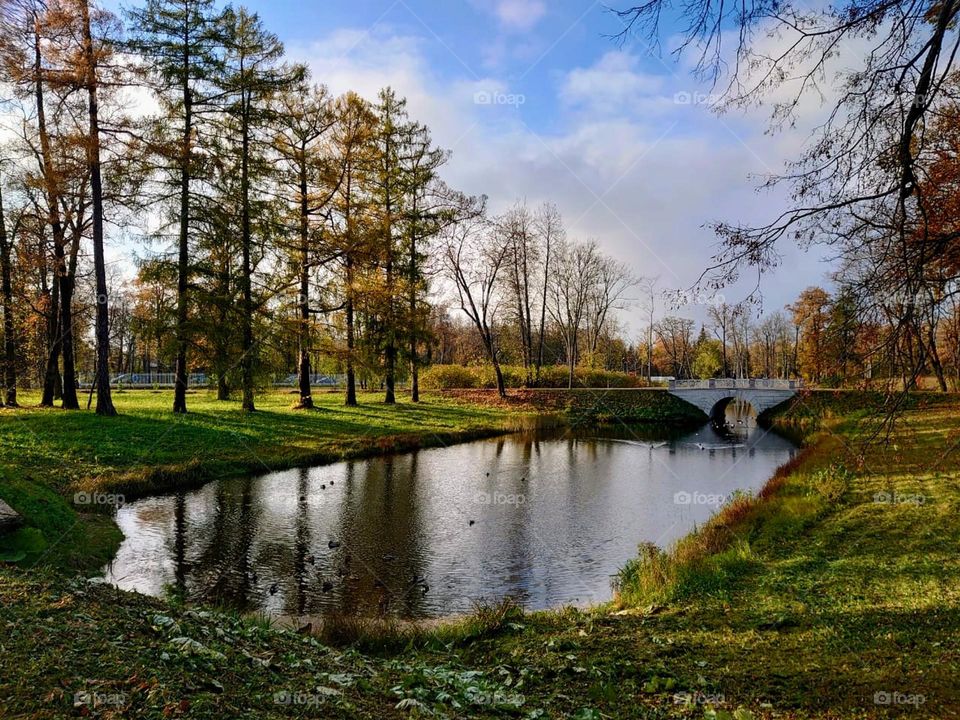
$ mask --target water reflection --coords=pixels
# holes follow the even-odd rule
[[[117,520],[127,538],[105,576],[120,587],[157,595],[174,588],[187,598],[286,615],[321,614],[332,611],[369,614],[388,613],[411,618],[468,611],[475,601],[512,595],[533,609],[609,599],[611,575],[635,553],[638,542],[653,542],[665,547],[708,518],[734,490],[756,490],[795,450],[787,440],[763,430],[737,408],[728,408],[727,420],[681,437],[667,438],[624,428],[586,435],[568,432],[530,433],[387,457],[211,483],[197,491],[144,499],[120,509]]]

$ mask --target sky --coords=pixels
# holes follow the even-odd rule
[[[667,34],[659,51],[637,36],[621,43],[611,38],[624,27],[603,3],[577,0],[248,0],[248,4],[285,43],[290,59],[307,63],[315,80],[337,93],[352,89],[371,99],[386,84],[408,98],[410,116],[430,126],[437,144],[453,152],[443,176],[450,185],[471,194],[487,194],[492,211],[503,211],[521,199],[534,206],[548,200],[559,206],[572,238],[596,240],[607,253],[628,264],[638,276],[658,277],[661,289],[687,289],[697,281],[716,249],[717,239],[707,225],[712,222],[756,223],[777,215],[786,206],[782,192],[756,191],[763,178],[782,171],[784,161],[797,155],[807,135],[801,130],[769,135],[767,109],[716,114],[712,88],[697,81],[691,71],[691,58],[668,53],[673,39]],[[829,268],[818,255],[784,245],[782,267],[761,281],[765,312],[780,309],[809,284],[825,284]],[[739,302],[756,284],[755,276],[721,292],[728,302]],[[631,332],[643,326],[639,309],[621,314]],[[704,307],[690,307],[683,314],[702,319]]]

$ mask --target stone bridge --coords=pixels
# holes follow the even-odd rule
[[[802,382],[798,380],[746,379],[711,379],[709,380],[674,380],[669,382],[669,392],[674,395],[699,408],[712,419],[721,419],[728,403],[734,400],[749,403],[758,415],[793,397],[802,386]]]

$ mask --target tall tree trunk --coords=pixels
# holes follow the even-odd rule
[[[54,332],[50,339],[41,405],[51,407],[55,399],[62,396],[63,388],[59,368],[59,363],[63,345],[63,331],[72,327],[72,315],[68,312],[64,323],[60,297],[63,289],[63,280],[67,273],[64,246],[64,229],[60,213],[59,187],[54,167],[49,134],[46,121],[42,63],[40,24],[39,18],[34,17],[33,49],[34,95],[40,144],[44,194],[48,214],[47,221],[51,226],[54,255],[54,278],[52,292],[50,327]],[[69,410],[79,408],[74,392],[74,402],[66,406]],[[68,384],[75,386],[75,378],[68,378]]]
[[[494,367],[498,393],[499,397],[506,398],[506,391],[504,378],[499,360],[495,352],[492,351],[492,362]]]
[[[16,346],[11,274],[11,260],[10,243],[7,236],[3,203],[2,198],[2,188],[0,188],[0,288],[2,292],[3,325],[4,343],[4,363],[3,381],[5,391],[1,401],[10,407],[17,407]]]
[[[104,247],[103,211],[96,64],[90,22],[89,5],[87,0],[80,0],[86,61],[89,121],[88,155],[93,211],[93,248],[97,299],[96,308],[97,398],[96,414],[114,417],[117,413],[112,401],[109,372],[110,362],[108,298],[107,294]]]
[[[189,246],[190,188],[191,174],[190,170],[192,134],[192,95],[189,84],[190,71],[189,30],[185,30],[183,79],[182,96],[184,107],[184,122],[180,162],[180,219],[178,253],[177,306],[176,329],[177,353],[175,367],[175,384],[173,413],[187,413],[186,394],[188,379],[187,354],[187,327],[189,316],[188,296],[189,288]],[[184,27],[189,27],[189,11]]]
[[[396,342],[395,314],[393,310],[394,293],[393,288],[394,284],[393,269],[393,254],[392,249],[388,251],[388,259],[386,267],[386,286],[388,306],[387,319],[387,341],[385,349],[385,394],[384,403],[389,404],[395,404],[395,384],[397,349]],[[392,239],[388,236],[387,242],[392,244]]]
[[[59,310],[60,308],[59,331],[60,351],[63,363],[62,404],[63,409],[80,409],[77,393],[77,386],[75,360],[75,349],[72,314],[72,302],[75,284],[74,276],[68,270],[59,279],[60,295]]]
[[[385,208],[386,220],[385,246],[386,252],[385,272],[386,310],[385,381],[385,394],[384,403],[389,404],[395,404],[395,383],[397,348],[397,342],[396,315],[394,311],[394,249],[392,216],[393,208],[388,179]],[[390,158],[390,146],[388,142],[386,157]]]
[[[534,363],[533,350],[533,336],[530,293],[530,275],[527,240],[525,236],[524,241],[522,260],[523,294],[524,313],[525,317],[523,329],[524,333],[524,361],[526,374],[525,385],[530,388],[533,384],[533,367]]]
[[[729,377],[729,371],[727,347],[726,326],[725,321],[721,328],[722,356],[723,374],[724,378]]]
[[[300,400],[298,407],[309,410],[314,407],[311,384],[309,283],[309,216],[306,150],[305,146],[301,148],[303,155],[300,159],[299,178],[300,202],[300,246],[298,311],[299,315],[298,342],[298,380]]]
[[[419,367],[417,327],[417,254],[416,231],[412,230],[410,241],[410,259],[408,273],[408,281],[409,285],[408,296],[409,324],[409,335],[408,339],[411,376],[411,401],[416,403],[420,401],[419,388]]]
[[[932,317],[927,324],[927,349],[930,359],[930,363],[934,372],[941,392],[948,392],[948,387],[944,371],[937,344],[937,326]]]
[[[40,406],[45,407],[53,407],[54,401],[62,396],[62,382],[59,369],[61,343],[60,338],[59,289],[59,278],[54,274],[50,295],[49,314],[47,320],[47,346],[48,350],[43,381],[43,388]]]
[[[543,280],[540,318],[537,355],[535,375],[535,383],[539,385],[541,369],[543,364],[544,357],[545,335],[545,327],[547,312],[547,297],[549,285],[549,269],[551,246],[548,238],[545,248],[545,257],[543,269],[544,276]]]
[[[253,376],[252,284],[251,277],[251,225],[249,191],[249,160],[250,146],[248,108],[248,100],[245,96],[242,101],[244,105],[242,123],[241,193],[242,201],[242,258],[241,277],[242,299],[242,353],[241,364],[242,408],[250,413],[255,410],[254,401]]]
[[[483,321],[476,321],[489,357],[494,368],[498,394],[502,398],[506,398],[506,388],[499,357],[498,349],[495,343],[493,334],[484,317]]]
[[[353,260],[349,255],[346,259],[346,286],[345,301],[347,346],[346,367],[346,379],[347,383],[345,405],[350,406],[357,406],[356,387],[356,380],[354,362],[355,339],[354,316]]]

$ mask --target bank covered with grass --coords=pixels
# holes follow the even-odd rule
[[[774,424],[806,438],[806,449],[755,497],[738,497],[711,522],[672,548],[644,548],[620,573],[618,600],[600,608],[523,614],[507,602],[437,630],[344,622],[312,636],[201,608],[186,608],[113,590],[47,566],[0,568],[0,627],[6,628],[0,655],[0,709],[15,717],[61,717],[73,714],[119,717],[517,717],[529,718],[806,717],[866,718],[904,715],[943,718],[960,716],[960,687],[955,680],[960,653],[960,468],[954,445],[960,442],[960,397],[927,395],[910,397],[893,432],[873,417],[881,397],[841,392],[806,394],[775,415]],[[0,496],[27,482],[57,496],[95,476],[124,477],[150,465],[150,452],[133,461],[117,456],[120,440],[99,441],[83,422],[106,423],[89,415],[51,413],[29,429],[3,426],[4,453],[14,439],[30,461],[22,467],[6,456]],[[264,412],[286,428],[252,430],[243,415],[215,418],[195,399],[196,416],[171,421],[193,423],[168,442],[159,438],[153,461],[183,456],[183,443],[200,455],[244,457],[244,446],[288,438],[294,448],[266,455],[268,464],[299,453],[325,452],[331,437],[311,439],[282,397]],[[383,429],[380,438],[410,436],[412,415],[423,412],[424,431],[477,432],[497,418],[522,416],[545,401],[475,402],[461,395],[432,400],[421,409],[370,407],[344,412],[332,402],[317,411],[354,432],[367,423]],[[165,399],[154,408],[126,409],[129,423],[162,429],[169,419]],[[52,432],[71,422],[90,447],[35,432],[49,423]],[[142,436],[132,431],[126,442],[142,446]],[[68,470],[54,481],[47,474],[58,466]],[[203,440],[186,437],[192,432],[208,433]]]

